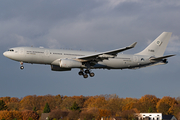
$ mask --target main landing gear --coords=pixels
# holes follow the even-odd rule
[[[84,78],[88,78],[88,73],[90,77],[94,77],[95,74],[89,70],[85,70],[84,72],[84,70],[80,70],[79,74],[81,77],[81,74]]]
[[[21,64],[20,69],[23,70],[24,69],[23,62],[20,62],[20,66]]]

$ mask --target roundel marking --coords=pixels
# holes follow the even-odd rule
[[[156,43],[157,45],[161,45],[161,41],[157,41]]]

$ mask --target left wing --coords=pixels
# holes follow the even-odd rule
[[[83,62],[92,61],[92,60],[97,62],[100,61],[105,60],[103,59],[113,58],[120,52],[122,52],[129,49],[134,48],[137,43],[136,41],[135,43],[134,43],[127,47],[113,50],[99,53],[95,54],[88,55],[80,57],[77,57],[76,60],[79,61]]]

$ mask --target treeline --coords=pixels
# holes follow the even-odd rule
[[[53,120],[62,118],[71,120],[80,118],[85,119],[99,119],[102,117],[107,117],[112,116],[110,117],[120,116],[126,119],[132,119],[134,113],[162,113],[165,115],[172,115],[176,116],[176,118],[180,119],[180,97],[176,98],[171,98],[173,97],[166,96],[160,99],[153,95],[143,95],[140,99],[134,98],[121,98],[114,94],[109,95],[89,96],[69,96],[55,95],[57,96],[49,95],[42,96],[30,95],[20,99],[13,97],[0,97],[0,120],[4,119],[8,120],[9,119],[21,119],[25,120],[31,118],[35,120],[38,120],[41,115],[42,114],[46,104],[48,104],[50,111],[50,116]]]

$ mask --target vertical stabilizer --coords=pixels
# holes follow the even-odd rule
[[[170,32],[164,32],[156,38],[151,44],[142,51],[136,54],[139,55],[149,55],[157,57],[159,57],[163,56],[164,53],[168,43],[170,39],[172,33]]]

